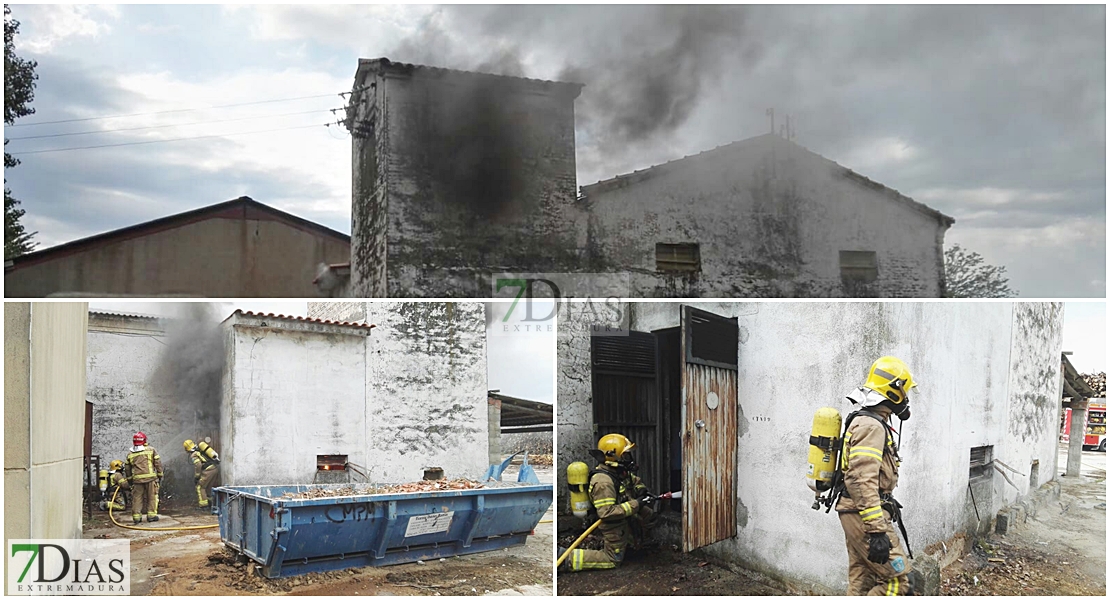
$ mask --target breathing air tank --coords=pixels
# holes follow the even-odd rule
[[[109,478],[108,475],[108,470],[102,469],[98,471],[98,481],[99,489],[102,493],[107,491]]]
[[[203,441],[197,445],[200,452],[206,456],[214,462],[219,462],[219,458],[217,453],[211,448],[207,442]]]
[[[574,462],[567,466],[567,479],[570,496],[571,511],[574,516],[582,519],[586,518],[591,504],[588,491],[590,472],[588,465],[582,462]]]
[[[807,475],[807,482],[811,490],[819,494],[830,489],[836,468],[840,442],[839,436],[841,431],[842,418],[840,412],[836,408],[825,407],[817,410],[814,415],[809,444]]]

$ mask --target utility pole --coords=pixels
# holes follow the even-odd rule
[[[774,108],[768,108],[765,113],[766,115],[770,117],[770,128],[771,126],[770,132],[772,135],[775,133],[774,112]]]

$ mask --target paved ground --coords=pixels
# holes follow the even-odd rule
[[[85,538],[107,537],[131,539],[132,595],[451,595],[552,595],[553,523],[541,523],[523,546],[418,564],[414,563],[387,567],[369,567],[274,580],[268,580],[256,575],[250,565],[237,565],[234,554],[222,545],[218,528],[181,531],[164,531],[169,527],[216,524],[214,516],[186,509],[169,511],[158,523],[143,526],[159,527],[162,531],[135,531],[117,528],[108,521],[106,513],[98,513],[85,524]],[[554,469],[542,466],[535,468],[542,482],[552,483]],[[516,480],[515,467],[504,475],[505,481]],[[130,515],[116,515],[120,522],[130,524]],[[554,510],[549,510],[543,521],[550,521]]]
[[[1106,454],[1101,452],[1083,452],[1081,477],[1061,477],[1066,464],[1066,446],[1061,446],[1057,479],[1061,487],[1060,499],[1038,509],[1035,515],[1003,536],[991,535],[972,548],[966,556],[942,572],[942,593],[946,595],[1106,595]]]

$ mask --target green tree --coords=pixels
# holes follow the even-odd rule
[[[5,112],[4,121],[6,127],[12,125],[16,119],[34,113],[34,109],[30,105],[34,98],[35,81],[38,77],[34,70],[38,63],[20,58],[14,52],[14,37],[18,32],[19,22],[10,17],[10,7],[4,4],[4,67],[5,87],[4,108]],[[7,186],[5,176],[4,197],[4,251],[5,259],[23,254],[33,249],[36,244],[30,240],[36,232],[27,232],[20,220],[26,212],[17,206],[21,203],[12,197],[10,190]],[[20,162],[5,151],[9,140],[5,136],[4,170],[17,166]]]
[[[1011,289],[1003,267],[986,264],[982,256],[976,252],[970,252],[955,244],[944,251],[945,264],[946,298],[1005,298],[1017,296],[1017,291]]]

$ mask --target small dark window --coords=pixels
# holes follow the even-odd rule
[[[842,251],[839,254],[840,268],[842,280],[846,281],[870,283],[876,280],[878,275],[877,257],[874,251]]]
[[[698,244],[683,243],[678,244],[656,243],[656,266],[658,272],[687,273],[700,272],[700,252]]]
[[[993,446],[973,447],[970,452],[969,471],[969,478],[973,481],[989,478],[993,469]]]
[[[348,455],[317,455],[317,467],[318,471],[342,471],[346,470],[348,463]]]

